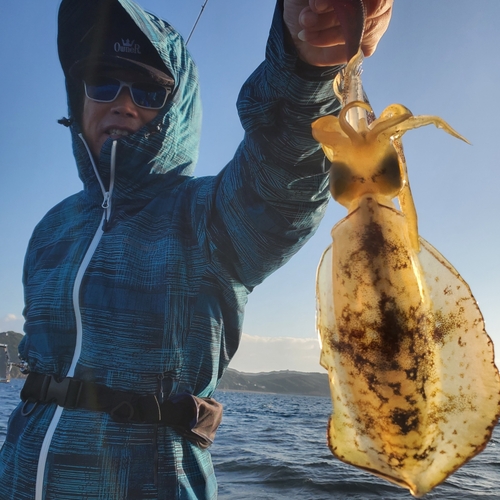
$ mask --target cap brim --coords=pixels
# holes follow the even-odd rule
[[[89,57],[75,62],[70,69],[69,74],[74,78],[79,79],[83,79],[86,75],[91,74],[103,69],[128,69],[139,73],[150,78],[159,84],[172,87],[174,84],[174,79],[166,73],[149,65],[136,61],[118,56],[114,57],[104,56],[99,57]]]

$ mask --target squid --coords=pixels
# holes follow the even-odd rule
[[[335,79],[335,91],[344,105],[339,117],[325,116],[312,123],[312,132],[330,162],[330,190],[333,198],[347,209],[347,216],[333,227],[331,244],[322,255],[317,272],[317,325],[321,346],[320,364],[328,371],[333,407],[327,430],[328,446],[337,458],[408,489],[414,497],[423,496],[486,447],[500,414],[500,377],[494,362],[493,344],[486,332],[482,315],[469,287],[452,265],[429,243],[418,235],[417,216],[410,188],[401,139],[404,133],[415,128],[432,124],[459,139],[466,140],[439,117],[415,116],[405,107],[398,104],[387,107],[376,120],[362,90],[360,73],[362,55],[359,51],[350,61],[343,75]]]

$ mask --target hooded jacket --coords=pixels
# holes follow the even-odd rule
[[[149,14],[129,0],[109,0],[118,2],[153,44],[176,82],[171,99],[153,121],[132,135],[105,143],[94,166],[77,121],[70,125],[74,154],[84,189],[53,207],[36,227],[27,250],[24,273],[26,334],[20,346],[20,354],[33,372],[91,380],[117,390],[170,396],[185,392],[202,397],[210,397],[238,347],[248,293],[284,263],[311,237],[324,212],[329,195],[323,153],[310,134],[310,122],[339,108],[330,83],[338,68],[313,68],[299,62],[284,33],[281,5],[276,10],[264,61],[243,86],[237,108],[246,134],[233,159],[216,176],[199,178],[192,176],[197,157],[201,116],[197,72],[179,34],[165,22]],[[0,499],[32,500],[51,499],[214,499],[218,493],[209,451],[198,448],[165,425],[118,423],[105,413],[62,408],[52,403],[27,408],[20,405],[11,416],[6,440],[0,454]],[[70,115],[78,104],[78,90],[70,79],[65,47],[73,41],[76,20],[92,14],[103,1],[62,0],[59,17],[59,54],[67,82]]]

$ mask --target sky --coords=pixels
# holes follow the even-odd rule
[[[489,333],[500,352],[499,231],[500,141],[497,126],[500,110],[498,98],[500,29],[500,2],[496,0],[395,0],[393,19],[375,54],[364,62],[363,83],[377,116],[389,103],[402,103],[415,114],[438,114],[472,143],[468,145],[431,126],[406,133],[403,141],[411,185],[419,218],[419,232],[453,264],[470,286],[484,316]],[[24,253],[34,226],[53,205],[81,189],[71,149],[69,132],[56,121],[67,113],[64,83],[57,56],[56,25],[59,0],[2,0],[0,7],[0,111],[0,331],[12,330],[22,332],[23,295],[21,282]],[[188,46],[199,68],[204,112],[202,139],[197,176],[216,174],[231,158],[243,135],[234,104],[243,82],[264,58],[265,45],[274,7],[274,0],[210,0]],[[319,350],[315,325],[315,272],[322,253],[330,242],[330,228],[347,214],[344,208],[332,202],[318,231],[298,254],[252,293],[247,307],[241,346],[231,366],[242,371],[253,372],[277,370],[324,371],[318,364]],[[187,39],[204,0],[142,0],[141,6],[170,22]]]

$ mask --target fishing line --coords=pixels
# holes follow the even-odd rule
[[[208,2],[208,0],[205,0],[205,1],[202,6],[199,14],[196,20],[188,37],[186,42],[186,46],[187,46],[194,32],[199,21]]]

